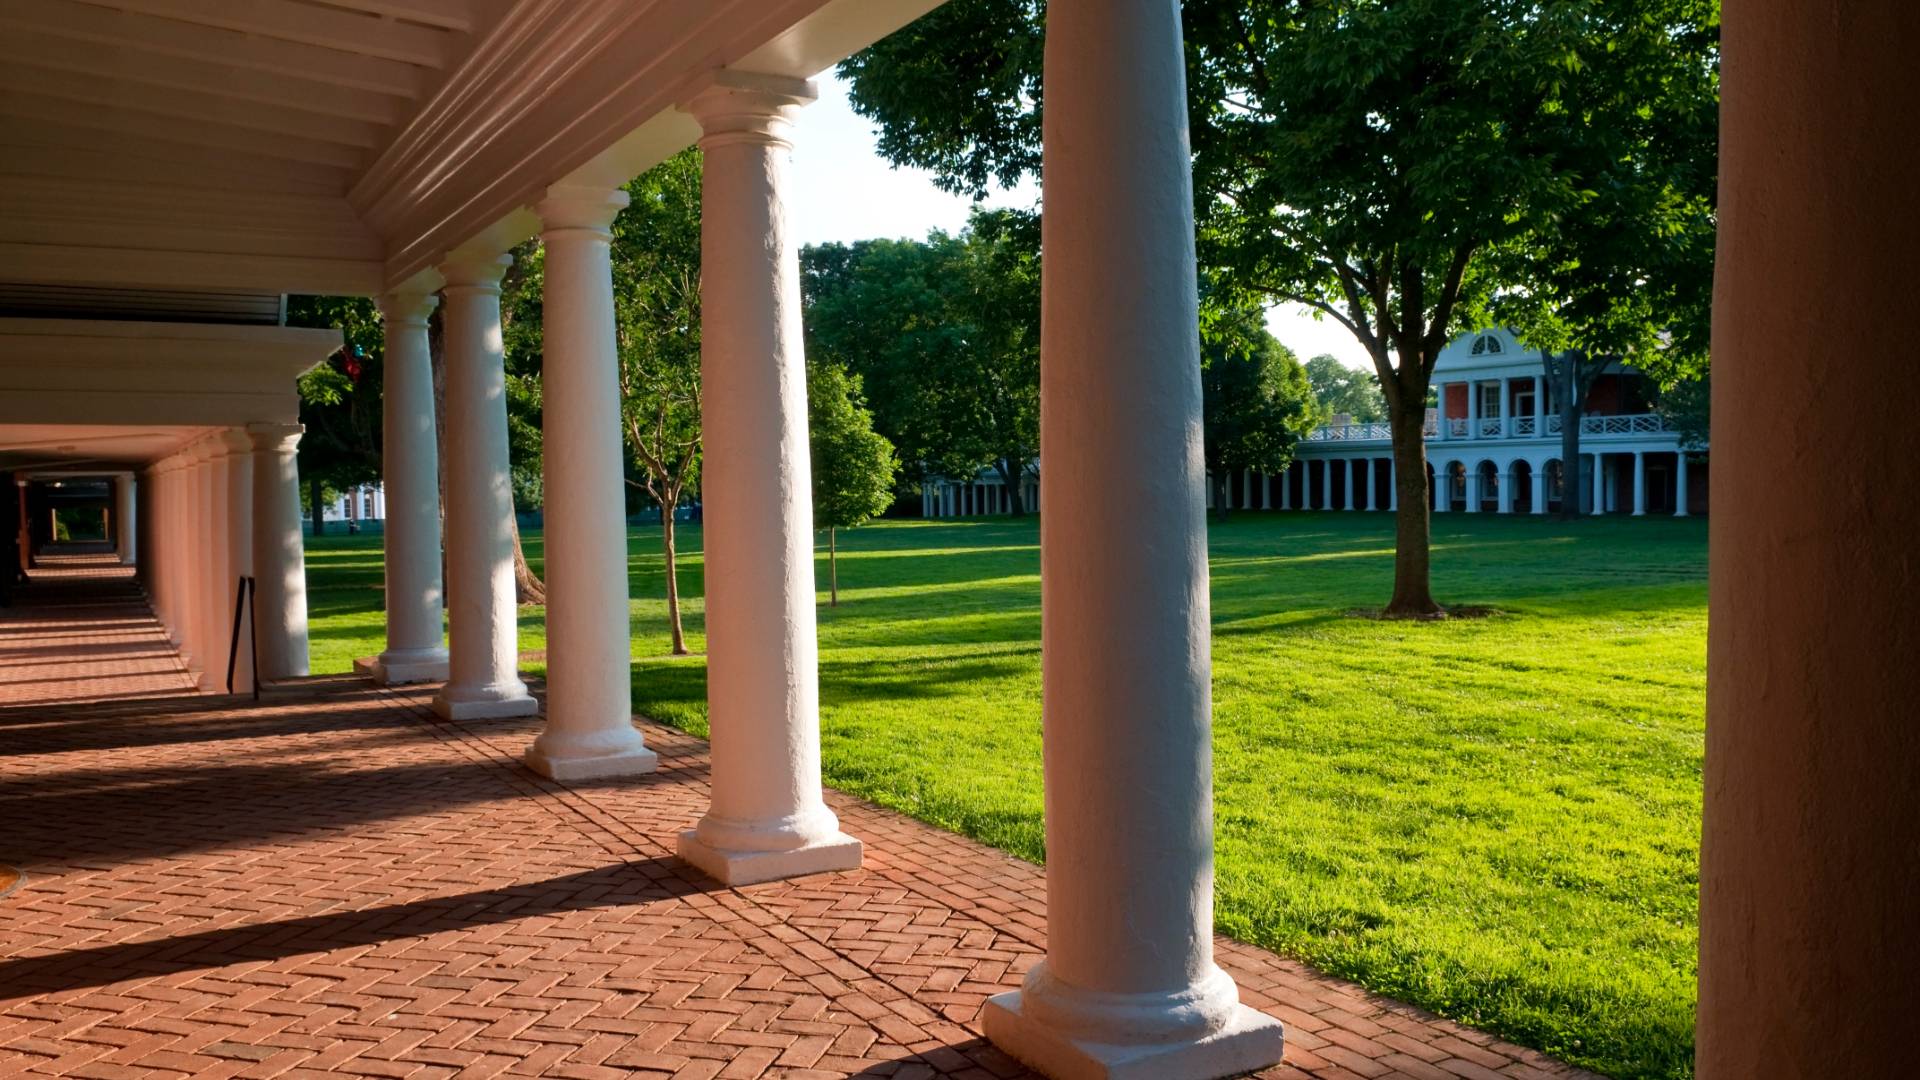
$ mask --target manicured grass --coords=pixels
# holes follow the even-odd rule
[[[1557,522],[1461,514],[1435,515],[1435,590],[1445,603],[1493,605],[1501,614],[1482,620],[1410,625],[1351,617],[1350,610],[1383,601],[1391,581],[1391,523],[1384,514],[1242,514],[1212,529],[1218,922],[1224,931],[1577,1063],[1626,1078],[1691,1076],[1706,618],[1704,522],[1655,519]],[[841,534],[841,607],[820,606],[822,720],[828,783],[1035,860],[1042,859],[1037,522],[1003,520],[887,523]],[[636,710],[704,735],[704,662],[668,657],[657,529],[631,536]],[[378,542],[325,540],[312,546],[315,670],[337,670],[380,647]],[[683,529],[683,588],[692,647],[701,649],[699,533]],[[539,611],[522,615],[523,648],[542,648]]]

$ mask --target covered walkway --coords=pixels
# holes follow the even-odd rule
[[[665,727],[642,725],[662,767],[649,775],[562,785],[522,764],[537,718],[444,721],[431,708],[432,688],[383,689],[356,678],[302,679],[270,687],[262,701],[199,694],[123,570],[98,557],[54,557],[13,608],[1,610],[0,859],[27,871],[25,886],[0,899],[0,1074],[41,1076],[564,1076],[1009,1078],[1032,1075],[980,1039],[985,998],[1015,986],[1045,950],[1045,888],[1040,868],[834,792],[828,804],[868,845],[862,870],[728,889],[674,857],[676,836],[709,802],[707,744]],[[1559,1064],[1224,939],[1217,950],[1247,1003],[1287,1022],[1287,1062],[1262,1077],[1530,1078],[1579,1075]]]

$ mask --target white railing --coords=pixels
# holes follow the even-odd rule
[[[1327,425],[1316,429],[1305,436],[1305,441],[1324,442],[1391,441],[1391,429],[1387,423],[1353,423],[1341,425]]]
[[[1557,413],[1541,418],[1529,415],[1509,418],[1481,418],[1476,422],[1452,417],[1445,421],[1446,439],[1474,441],[1470,433],[1477,430],[1479,440],[1519,439],[1558,435],[1562,429],[1561,417]],[[1581,423],[1581,434],[1603,436],[1669,434],[1672,429],[1661,414],[1583,416]],[[1321,426],[1303,437],[1305,442],[1391,442],[1391,429],[1387,423],[1374,422]],[[1435,440],[1440,434],[1442,422],[1430,414],[1424,427],[1425,437]]]

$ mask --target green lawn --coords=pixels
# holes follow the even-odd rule
[[[1242,514],[1212,531],[1219,924],[1225,932],[1594,1069],[1624,1077],[1691,1076],[1706,628],[1705,522],[1612,519],[1571,524],[1480,515],[1435,515],[1434,586],[1443,602],[1492,605],[1502,613],[1484,620],[1412,625],[1350,617],[1349,610],[1385,600],[1391,577],[1391,522],[1384,514]],[[881,524],[841,535],[842,606],[819,608],[825,775],[831,785],[1036,860],[1042,859],[1037,522],[1000,520]],[[310,551],[314,670],[339,671],[381,647],[378,540],[326,539]],[[704,735],[704,662],[668,657],[657,529],[630,536],[636,710]],[[684,530],[682,583],[693,649],[703,648],[698,530]],[[523,649],[543,648],[539,609],[521,616]]]

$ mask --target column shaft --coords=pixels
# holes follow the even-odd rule
[[[983,1019],[988,1038],[1038,1071],[1055,1076],[1140,1076],[1186,1080],[1250,1071],[1280,1061],[1280,1023],[1240,1004],[1232,979],[1213,962],[1209,604],[1194,241],[1183,55],[1178,6],[1161,0],[1056,0],[1049,6],[1045,53],[1046,286],[1043,292],[1041,410],[1054,511],[1042,517],[1043,702],[1049,950],[1018,991],[991,998]],[[1103,497],[1114,475],[1130,478],[1129,499]]]
[[[1681,517],[1690,516],[1688,481],[1688,454],[1684,449],[1676,452],[1675,483],[1675,516]]]
[[[306,676],[309,664],[306,590],[296,448],[303,428],[296,424],[254,424],[247,427],[255,451],[252,466],[252,566],[256,580],[254,612],[260,679],[267,680]]]
[[[239,600],[239,577],[253,574],[253,465],[252,440],[243,429],[229,429],[222,433],[222,459],[224,539],[225,547],[223,565],[226,572],[222,618],[224,641],[233,642],[234,616]],[[254,625],[243,616],[234,653],[232,687],[236,694],[250,694],[254,677]],[[221,687],[226,688],[227,666],[221,665]]]
[[[518,675],[517,601],[512,556],[512,511],[498,282],[511,259],[497,256],[456,259],[443,265],[446,438],[446,501],[449,649],[449,678],[433,702],[440,715],[455,719],[533,715],[539,708]]]
[[[608,229],[629,197],[620,189],[554,189],[539,206],[545,254],[543,417],[548,660],[548,697],[545,727],[526,757],[529,765],[550,778],[569,780],[644,773],[657,767],[632,719],[630,623],[619,374]]]
[[[679,840],[680,855],[729,885],[859,866],[861,843],[841,832],[821,793],[814,559],[807,411],[797,247],[788,230],[782,190],[789,170],[791,115],[813,94],[810,84],[744,78],[705,90],[689,107],[703,129],[702,282],[703,487],[708,501],[704,537],[707,567],[708,687],[712,756],[712,796],[708,813]],[[964,489],[974,513],[974,483]]]
[[[1634,451],[1633,489],[1632,516],[1644,516],[1646,512],[1646,484],[1645,451]]]
[[[1728,361],[1714,376],[1704,797],[1696,1075],[1701,1079],[1907,1076],[1914,1072],[1913,1016],[1920,1007],[1920,920],[1914,917],[1920,882],[1915,823],[1920,821],[1920,732],[1914,698],[1914,657],[1920,645],[1920,564],[1912,550],[1920,528],[1920,436],[1904,386],[1911,355],[1886,341],[1884,313],[1913,310],[1912,251],[1920,231],[1913,44],[1920,38],[1920,10],[1908,0],[1734,2],[1726,4],[1713,351]]]
[[[113,478],[115,541],[120,561],[126,565],[135,565],[137,561],[137,526],[135,490],[135,477],[131,474]]]
[[[1547,513],[1547,505],[1548,493],[1546,468],[1544,463],[1535,463],[1532,468],[1532,497],[1530,510],[1532,514],[1543,515]]]
[[[382,653],[370,660],[357,661],[355,666],[383,685],[445,680],[448,676],[448,653],[443,643],[444,597],[441,578],[441,535],[438,451],[427,321],[437,301],[433,296],[420,293],[390,293],[380,299],[385,335],[384,352],[382,490],[389,499],[382,528],[385,575],[386,644]]]

